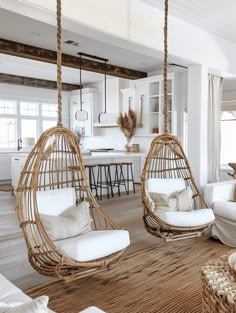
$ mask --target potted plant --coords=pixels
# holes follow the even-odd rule
[[[129,109],[127,114],[126,112],[124,115],[121,112],[118,118],[117,123],[121,131],[124,135],[126,137],[127,143],[125,147],[126,151],[128,151],[129,152],[131,148],[130,144],[131,140],[135,133],[136,127],[136,120],[137,122],[136,113],[131,109]]]

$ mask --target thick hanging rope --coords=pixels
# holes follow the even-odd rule
[[[58,121],[57,125],[60,126],[62,126],[62,71],[61,67],[62,61],[61,42],[61,0],[57,0],[57,81],[58,101]]]
[[[164,89],[164,106],[163,110],[164,120],[164,133],[168,133],[168,89],[167,75],[168,59],[168,41],[167,43],[168,35],[168,0],[165,0],[165,6],[164,29],[164,60],[163,69]]]

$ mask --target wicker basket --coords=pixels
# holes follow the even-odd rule
[[[216,260],[210,261],[202,268],[203,299],[203,313],[236,313],[236,274],[230,267],[228,263],[228,255],[225,255]]]

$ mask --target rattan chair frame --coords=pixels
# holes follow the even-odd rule
[[[124,250],[104,258],[87,262],[78,262],[64,256],[56,247],[47,234],[41,221],[37,203],[37,191],[70,187],[75,188],[76,194],[76,203],[85,200],[89,202],[90,210],[93,221],[92,226],[94,230],[105,229],[120,229],[122,228],[109,218],[101,209],[97,203],[90,189],[89,183],[80,150],[78,141],[73,132],[66,128],[58,126],[45,131],[41,136],[28,157],[22,172],[16,194],[16,208],[28,249],[29,260],[32,266],[40,273],[44,275],[62,278],[66,280],[74,278],[80,273],[84,275],[89,272],[102,269],[107,268],[123,254]]]
[[[146,230],[153,235],[164,239],[168,241],[179,239],[185,239],[191,237],[200,237],[213,223],[206,224],[196,227],[175,227],[164,222],[154,213],[147,190],[147,180],[150,178],[160,178],[164,179],[171,178],[182,178],[186,181],[186,186],[191,188],[193,195],[194,209],[207,208],[207,205],[200,191],[196,185],[189,163],[182,148],[180,141],[175,136],[168,134],[163,134],[154,138],[151,144],[149,152],[146,159],[142,173],[142,185],[141,189],[142,195],[142,201],[144,208],[143,218]]]

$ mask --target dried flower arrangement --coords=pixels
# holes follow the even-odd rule
[[[118,118],[117,123],[121,131],[124,135],[126,137],[127,141],[126,149],[129,151],[130,147],[129,145],[131,140],[135,133],[136,127],[137,117],[136,119],[136,114],[133,110],[129,109],[128,112],[123,115],[121,112]]]

